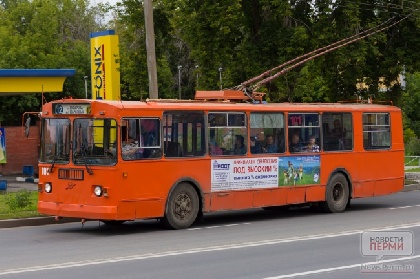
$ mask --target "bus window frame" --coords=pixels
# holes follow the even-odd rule
[[[206,114],[204,110],[163,110],[161,124],[162,129],[161,133],[162,143],[163,157],[167,159],[192,158],[203,158],[207,153],[205,146],[205,137],[206,133],[205,129],[206,125]],[[174,122],[173,115],[194,114],[200,116],[193,118],[195,121],[183,122],[175,122],[177,127],[174,126]],[[198,141],[198,131],[201,130],[201,141]],[[188,132],[191,127],[191,139],[189,136]],[[194,130],[197,132],[196,137],[192,134]],[[189,144],[191,144],[191,152],[189,152]],[[180,130],[181,130],[182,136],[180,140]],[[198,127],[200,123],[201,125],[200,130]],[[168,122],[172,124],[168,127]],[[196,145],[194,150],[194,141]],[[182,128],[179,130],[180,124]],[[196,125],[189,125],[194,123]],[[201,121],[196,121],[198,119]]]
[[[220,155],[211,155],[209,151],[205,152],[211,157],[218,156],[245,156],[248,154],[250,154],[248,148],[249,143],[248,141],[249,117],[246,111],[225,111],[211,110],[206,113],[207,117],[206,121],[207,143],[208,147],[209,142],[214,140],[221,149],[223,153]],[[235,148],[235,140],[236,136],[242,136],[244,139],[244,143],[245,154],[234,154]],[[226,115],[226,125],[210,125],[210,115]],[[229,117],[236,115],[243,115],[243,126],[233,125],[229,125]],[[226,136],[222,137],[218,136],[218,139],[212,138],[216,136],[218,129],[222,129],[226,131]],[[240,133],[235,129],[241,129],[238,131],[246,133]],[[231,146],[228,150],[227,146]],[[211,131],[214,130],[214,132]]]
[[[322,152],[322,130],[321,119],[322,111],[318,110],[311,111],[300,111],[288,112],[286,116],[288,117],[286,121],[287,125],[287,143],[286,147],[288,152],[292,154],[296,154],[296,153],[300,154],[307,153],[305,154],[317,153]],[[316,139],[318,139],[317,143],[319,150],[315,152],[316,151],[308,151],[306,148],[309,142],[305,139],[309,139],[310,135],[314,135],[314,133],[308,134],[309,135],[304,134],[305,138],[302,138],[302,132],[310,128],[314,129],[318,129]],[[291,151],[290,146],[292,142],[292,138],[295,133],[294,131],[299,129],[299,146],[300,151]],[[301,121],[300,125],[292,125],[294,126],[289,125],[290,115],[304,115],[303,119]],[[318,126],[312,125],[310,126],[306,125],[306,115],[318,115]],[[293,132],[294,133],[290,133],[292,128]]]
[[[140,116],[138,117],[132,116],[121,117],[121,122],[120,126],[121,131],[119,139],[119,149],[121,156],[124,161],[134,161],[139,160],[158,159],[162,159],[162,120],[160,117],[152,116]],[[145,145],[143,136],[142,125],[142,120],[158,120],[158,128],[154,130],[156,130],[158,134],[156,137],[156,145],[150,145],[152,146]],[[135,134],[135,138],[133,140],[130,136],[130,132],[132,128],[130,128],[130,121],[135,121],[135,129],[133,129]],[[134,141],[129,142],[130,138]],[[125,134],[123,138],[124,132]],[[144,154],[148,154],[147,156]]]
[[[322,113],[321,118],[321,130],[323,141],[322,151],[326,152],[350,152],[354,151],[354,112],[349,111],[337,112],[328,111]],[[340,137],[323,136],[326,135],[330,135],[330,132],[334,129],[334,126],[330,127],[328,126],[328,132],[324,132],[326,124],[330,124],[328,122],[324,122],[325,117],[328,121],[330,117],[333,125],[336,120],[340,120],[342,131]],[[324,149],[328,141],[327,139],[333,139],[335,138],[340,139],[343,141],[338,143],[339,148],[342,143],[343,149],[337,148],[339,149]],[[346,115],[349,115],[351,123],[350,124],[351,130],[346,129],[347,126],[346,123],[347,122]],[[351,139],[351,144],[350,149],[346,149],[347,144],[344,143],[350,139]],[[351,136],[350,138],[348,137],[349,133]],[[339,116],[339,119],[336,117]]]
[[[362,115],[362,127],[363,137],[362,135],[363,149],[366,151],[389,150],[392,149],[392,122],[391,124],[392,118],[390,112],[363,112]],[[387,131],[389,140],[389,146],[370,145],[369,149],[365,144],[365,133],[369,134],[367,140],[369,140],[369,135],[373,135],[380,132],[382,133]],[[378,120],[378,115],[387,115],[389,125],[379,125],[377,124]],[[375,115],[375,124],[371,124],[369,123],[365,124],[364,119],[365,114],[366,115]],[[388,131],[376,130],[370,130],[365,131],[365,127],[388,127]],[[372,142],[375,139],[371,139]]]
[[[284,154],[286,151],[286,115],[284,111],[249,111],[249,131],[250,139],[255,140],[255,145],[261,145],[261,152],[253,153],[251,149],[251,143],[250,146],[250,154],[254,156],[257,155],[257,156],[271,154]],[[280,115],[283,117],[280,120],[282,127],[266,127],[265,125],[265,120],[264,120],[267,115]],[[274,142],[278,149],[278,152],[264,152],[262,148],[266,145],[267,137],[269,135],[273,137]],[[252,123],[252,115],[262,115],[263,122],[263,127],[252,127],[253,124],[260,124],[258,123]],[[263,131],[258,134],[254,136],[253,135],[252,129],[262,129]],[[269,133],[266,133],[267,128],[273,130]],[[260,137],[262,134],[262,139]],[[283,133],[281,134],[282,129]]]

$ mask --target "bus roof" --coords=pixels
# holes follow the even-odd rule
[[[196,109],[207,110],[249,110],[268,111],[273,110],[296,111],[311,111],[315,110],[320,111],[376,111],[389,111],[400,110],[399,108],[391,105],[358,103],[281,103],[264,103],[264,104],[211,101],[181,100],[169,100],[161,99],[157,100],[135,101],[122,101],[100,100],[76,99],[65,99],[63,100],[52,101],[51,103],[73,103],[77,104],[88,103],[94,104],[96,103],[105,106],[109,105],[115,109],[158,109],[181,110],[192,110]]]

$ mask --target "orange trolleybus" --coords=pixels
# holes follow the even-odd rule
[[[40,213],[61,217],[74,217],[86,220],[100,220],[106,223],[121,223],[128,220],[155,218],[161,219],[168,227],[176,229],[187,228],[205,212],[303,204],[316,205],[328,212],[343,212],[351,199],[391,194],[400,191],[404,184],[404,152],[401,110],[393,106],[372,104],[347,104],[343,103],[317,104],[278,103],[271,104],[224,101],[184,100],[111,101],[66,99],[44,104],[41,115],[41,143],[39,165],[39,196],[38,209]],[[222,99],[242,92],[219,91],[217,98]]]

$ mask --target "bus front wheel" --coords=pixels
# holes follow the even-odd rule
[[[330,179],[326,187],[326,198],[325,202],[321,203],[321,208],[326,212],[339,213],[343,212],[346,208],[349,198],[349,189],[348,182],[345,176],[340,173],[335,173]]]
[[[181,183],[173,190],[168,199],[165,211],[165,214],[162,220],[165,226],[172,229],[184,229],[190,227],[197,217],[199,210],[199,198],[196,192],[190,184],[186,183]]]

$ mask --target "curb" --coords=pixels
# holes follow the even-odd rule
[[[0,229],[7,228],[11,228],[25,226],[35,226],[44,225],[65,223],[76,222],[80,222],[81,219],[71,218],[63,218],[58,221],[56,221],[55,217],[36,217],[32,218],[12,219],[10,219],[0,220]]]
[[[420,190],[420,184],[412,184],[408,185],[404,185],[406,186],[399,192],[407,192],[411,191]]]
[[[33,218],[12,219],[0,220],[0,229],[7,228],[12,228],[26,226],[35,226],[55,224],[60,224],[76,222],[81,222],[81,218],[63,218],[57,221],[56,221],[55,217],[35,217]],[[407,192],[411,191],[420,190],[420,183],[407,185],[399,192]]]

